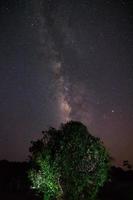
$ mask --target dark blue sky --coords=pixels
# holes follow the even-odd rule
[[[133,151],[132,145],[133,141],[133,58],[132,50],[133,44],[133,28],[132,1],[124,0],[101,0],[83,1],[47,0],[31,0],[27,1],[23,0],[8,0],[0,2],[0,122],[0,159],[23,160],[27,158],[30,141],[39,137],[42,130],[50,126],[57,126],[68,119],[78,120],[84,122],[88,127],[92,133],[102,139],[114,158],[115,158],[119,164],[122,160],[127,159],[133,163],[133,159],[132,155]]]

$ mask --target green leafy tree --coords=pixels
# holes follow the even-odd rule
[[[30,170],[29,176],[31,180],[33,188],[34,188],[39,192],[43,194],[45,200],[54,198],[58,199],[62,197],[63,199],[76,200],[90,200],[95,199],[100,187],[104,184],[107,179],[108,172],[109,168],[109,156],[105,148],[100,139],[93,136],[89,133],[86,127],[82,123],[78,122],[71,121],[65,124],[62,124],[59,130],[52,128],[48,130],[43,132],[43,136],[42,139],[32,143],[30,150],[32,154],[31,159],[34,167]]]

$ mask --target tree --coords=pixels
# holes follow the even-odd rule
[[[130,164],[128,160],[124,160],[123,163],[123,167],[124,167],[129,170],[133,169],[132,168],[132,165]]]
[[[96,198],[96,195],[99,189],[104,183],[107,179],[108,172],[109,166],[109,156],[103,144],[100,139],[93,136],[89,133],[85,125],[79,122],[71,121],[65,124],[62,124],[59,130],[52,128],[48,130],[43,132],[43,136],[42,139],[36,142],[32,142],[32,147],[29,149],[32,154],[31,159],[33,167],[30,171],[29,176],[31,180],[33,187],[41,193],[43,194],[44,200],[55,198],[58,199],[62,197],[63,199],[76,200],[84,199],[87,200],[91,200]]]

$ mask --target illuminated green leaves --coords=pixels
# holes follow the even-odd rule
[[[54,163],[51,163],[49,154],[48,156],[47,154],[45,158],[40,155],[40,156],[37,157],[35,162],[36,162],[38,170],[32,169],[29,173],[29,177],[32,183],[32,188],[37,190],[40,193],[44,193],[45,197],[47,196],[47,199],[50,199],[51,197],[58,196],[62,195],[62,190],[59,181],[60,175],[57,170],[57,169],[54,165]]]
[[[37,141],[39,145],[37,150],[36,142],[32,143],[32,161],[35,167],[29,172],[29,176],[32,183],[32,187],[38,191],[39,193],[43,194],[44,200],[50,200],[52,197],[57,198],[62,196],[62,198],[70,200],[82,200],[80,199],[88,200],[92,200],[96,198],[96,195],[99,189],[103,185],[107,178],[109,166],[109,157],[107,152],[105,148],[99,139],[91,135],[83,124],[79,122],[74,122],[72,121],[62,125],[60,129],[58,130],[51,128],[47,131],[43,133],[43,138],[39,141]]]

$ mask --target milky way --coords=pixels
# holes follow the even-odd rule
[[[61,59],[60,50],[55,46],[58,45],[55,41],[54,31],[51,26],[51,25],[48,24],[48,20],[52,20],[52,17],[46,14],[45,16],[45,2],[44,5],[42,0],[41,0],[37,2],[35,0],[34,6],[37,13],[38,10],[38,18],[40,22],[39,30],[40,34],[40,46],[39,48],[43,55],[45,51],[45,53],[48,57],[48,64],[51,69],[51,73],[53,74],[53,80],[52,88],[53,86],[55,91],[54,91],[56,98],[55,98],[57,106],[59,110],[57,111],[60,113],[60,117],[59,122],[66,122],[70,120],[71,119],[70,117],[71,107],[68,101],[69,91],[68,93],[69,88],[67,87],[67,83],[65,83],[62,66]],[[54,21],[52,25],[54,26]],[[47,42],[46,40],[47,37]],[[45,58],[44,61],[45,63]]]
[[[67,12],[67,15],[64,15],[64,10],[62,10],[62,4],[55,8],[55,14],[53,17],[51,13],[45,14],[45,11],[43,1],[37,3],[40,7],[39,11],[41,24],[40,29],[40,41],[42,45],[41,50],[46,52],[45,45],[47,45],[47,53],[45,54],[49,54],[50,61],[54,76],[53,79],[53,83],[55,87],[55,91],[57,103],[59,109],[60,117],[60,122],[65,122],[71,120],[79,120],[89,125],[92,121],[92,108],[88,108],[89,104],[88,103],[89,100],[94,101],[95,97],[91,98],[91,91],[89,95],[87,93],[88,88],[86,88],[85,84],[79,80],[76,82],[69,79],[69,73],[64,74],[65,68],[70,68],[65,63],[65,56],[66,52],[64,51],[67,46],[76,54],[76,57],[81,56],[79,55],[83,53],[77,45],[77,42],[75,38],[73,29],[69,26],[69,22],[71,17],[71,13],[72,5],[69,3],[71,2],[65,3],[65,12]],[[46,34],[47,32],[48,38],[47,44],[43,41],[45,41]],[[52,21],[53,22],[49,25],[48,21]]]

